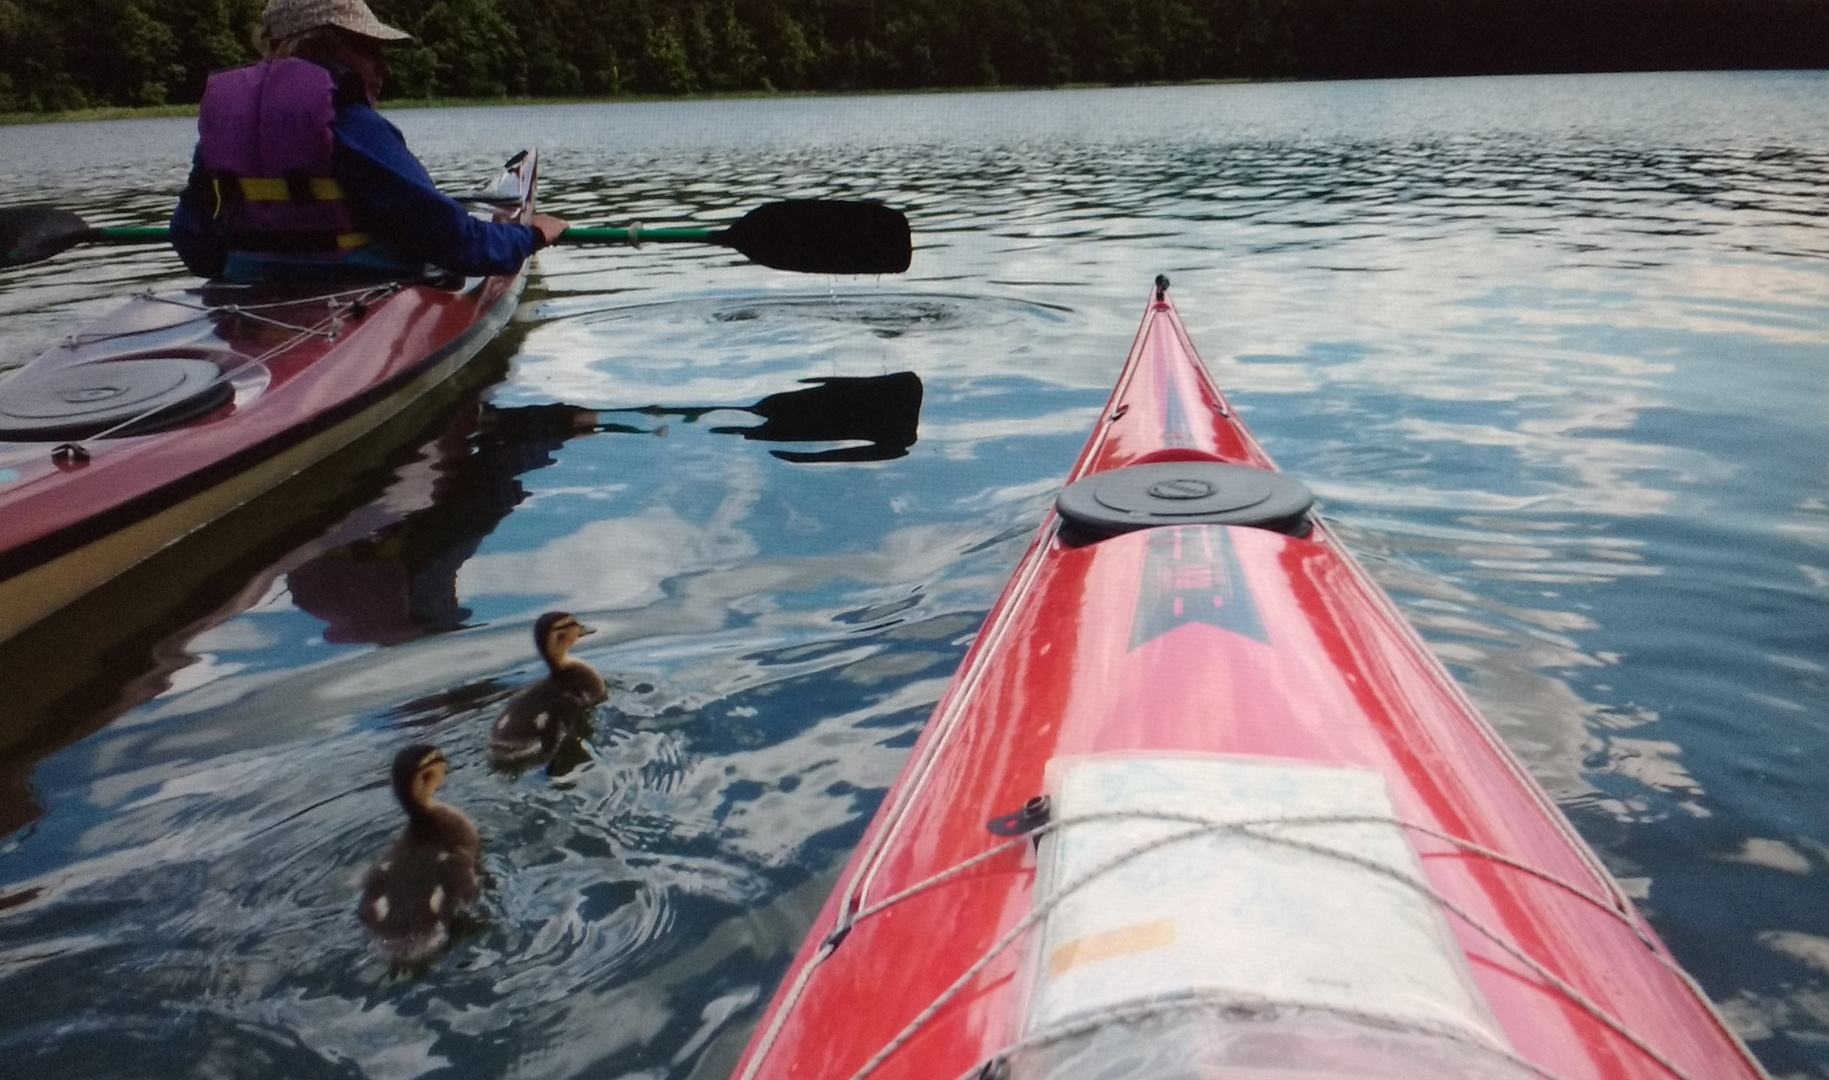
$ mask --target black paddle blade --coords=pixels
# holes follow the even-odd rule
[[[47,205],[24,206],[0,208],[0,267],[11,267],[48,259],[76,245],[95,238],[96,231],[75,214]]]
[[[880,203],[825,200],[790,200],[762,205],[713,238],[716,242],[735,249],[752,261],[776,269],[801,272],[850,275],[902,273],[909,268],[912,252],[910,229],[905,215]]]

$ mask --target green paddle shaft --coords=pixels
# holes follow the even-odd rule
[[[559,238],[559,243],[604,244],[679,243],[717,243],[716,235],[722,230],[687,228],[595,228],[573,227],[566,230]]]
[[[717,230],[685,228],[588,228],[573,227],[562,234],[559,243],[603,244],[678,243],[715,243],[712,237]],[[146,226],[142,227],[106,227],[95,229],[95,242],[130,243],[144,243],[165,242],[169,240],[169,230],[165,227]]]
[[[128,243],[161,243],[169,241],[170,233],[169,228],[154,226],[142,227],[104,227],[95,229],[96,241],[101,242]]]

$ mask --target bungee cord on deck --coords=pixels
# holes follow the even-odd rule
[[[1401,884],[1429,900],[1513,958],[1543,984],[1639,1050],[1676,1080],[1698,1080],[1553,971],[1424,881],[1356,853],[1262,831],[1274,827],[1356,824],[1390,825],[1444,842],[1468,854],[1520,872],[1563,890],[1621,921],[1653,954],[1661,964],[1688,982],[1690,978],[1656,945],[1633,915],[1546,870],[1536,868],[1479,844],[1393,816],[1372,814],[1285,815],[1229,820],[1173,811],[1126,810],[1091,813],[1058,819],[999,844],[853,913],[841,913],[838,925],[826,937],[819,952],[795,975],[738,1080],[753,1080],[818,967],[828,958],[859,923],[943,884],[996,857],[1073,826],[1116,821],[1151,821],[1195,826],[1142,843],[1099,864],[1040,900],[848,1080],[865,1080],[923,1028],[999,956],[1073,894],[1143,856],[1172,845],[1207,836],[1230,833],[1346,862]],[[1121,1022],[1131,1008],[1160,1011],[1193,1005],[1153,1002],[1146,1006],[1119,1005],[1017,1042],[961,1076],[965,1080],[985,1065],[1015,1051],[1079,1034],[1085,1026]],[[1462,1036],[1461,1040],[1498,1055],[1549,1080],[1563,1080],[1562,1076],[1517,1056],[1507,1048]],[[1264,1006],[1318,1009],[1318,1003],[1265,997]]]

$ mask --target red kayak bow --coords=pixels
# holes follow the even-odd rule
[[[1115,391],[1069,480],[827,903],[735,1074],[738,1080],[964,1080],[1186,1077],[1268,1080],[1411,1078],[1718,1080],[1765,1075],[1600,863],[1386,597],[1310,509],[1307,489],[1280,474],[1207,375],[1160,278]]]

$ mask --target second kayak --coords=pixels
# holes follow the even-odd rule
[[[466,279],[444,275],[420,280],[317,285],[255,286],[212,283],[176,293],[147,293],[30,362],[0,383],[0,642],[367,434],[458,372],[508,323],[529,273],[524,265],[516,274]],[[524,222],[532,215],[537,185],[536,157],[523,151],[507,163],[479,214]]]

